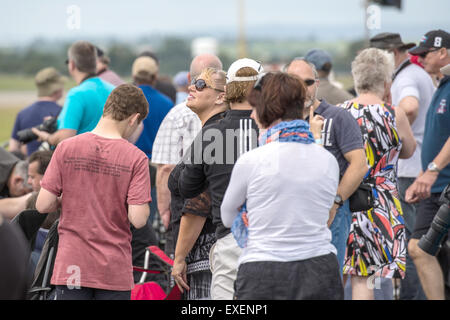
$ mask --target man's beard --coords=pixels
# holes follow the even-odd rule
[[[312,98],[306,101],[305,102],[304,108],[307,109],[309,109],[314,103],[315,100],[316,99]]]
[[[308,98],[310,99],[306,100],[305,101],[304,108],[309,109],[315,102],[317,98],[318,89],[317,91],[317,88],[314,92],[314,95]]]

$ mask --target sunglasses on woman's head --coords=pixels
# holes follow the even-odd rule
[[[254,89],[255,89],[259,91],[261,91],[262,87],[262,83],[264,76],[268,73],[260,73],[258,76],[258,77],[254,85]]]
[[[197,80],[193,80],[192,83],[195,87],[196,90],[200,92],[204,90],[205,88],[209,88],[220,92],[224,92],[224,90],[217,89],[212,87],[208,85],[207,84],[205,80],[201,79],[195,79]]]

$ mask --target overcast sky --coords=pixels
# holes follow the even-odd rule
[[[238,0],[217,1],[207,0],[131,0],[123,1],[101,0],[13,0],[2,1],[0,13],[0,46],[26,42],[37,37],[49,39],[56,38],[108,37],[126,38],[154,34],[199,34],[212,35],[216,32],[227,32],[232,36],[237,34],[238,14]],[[361,37],[364,33],[363,28],[364,22],[362,0],[245,0],[246,25],[250,36],[259,32],[282,37],[293,26],[302,26],[301,31],[315,36],[320,39],[327,36],[352,38]],[[403,0],[403,10],[382,7],[380,29],[375,29],[375,33],[386,31],[399,31],[406,34],[406,38],[419,40],[425,32],[433,29],[440,28],[450,31],[450,0]],[[76,24],[76,13],[67,11],[73,5],[80,9],[79,30]]]

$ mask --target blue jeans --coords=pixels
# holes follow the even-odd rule
[[[406,261],[406,267],[405,278],[401,280],[400,296],[400,300],[427,300],[426,296],[423,291],[415,266],[407,250]],[[398,190],[403,213],[403,217],[405,222],[405,229],[408,243],[413,232],[417,213],[417,205],[408,203],[404,200],[406,191],[415,180],[414,178],[398,178]]]
[[[332,239],[331,243],[334,245],[337,250],[337,256],[340,269],[340,273],[342,277],[342,272],[344,263],[347,241],[350,229],[352,214],[349,208],[349,201],[347,200],[338,210],[336,214],[330,229],[332,233]]]

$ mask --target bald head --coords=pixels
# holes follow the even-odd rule
[[[190,77],[194,79],[200,75],[202,71],[203,70],[207,68],[213,68],[218,70],[222,70],[223,68],[222,62],[220,60],[217,56],[210,54],[203,54],[196,56],[193,60],[190,67]]]
[[[293,74],[303,79],[308,78],[318,78],[318,74],[314,65],[311,63],[302,58],[296,58],[288,65],[286,70],[288,74]]]

